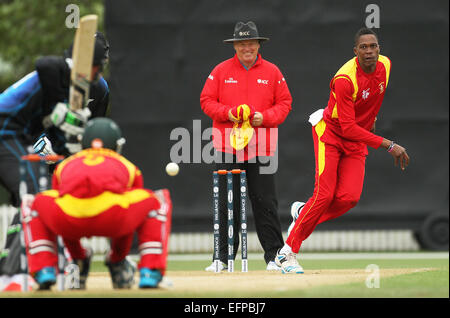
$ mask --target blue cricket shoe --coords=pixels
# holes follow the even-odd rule
[[[45,267],[36,273],[34,277],[39,286],[39,290],[50,290],[51,286],[55,284],[56,283],[56,279],[55,268],[51,267]]]
[[[163,277],[160,271],[156,269],[152,269],[146,268],[145,267],[140,269],[140,277],[139,288],[157,288]]]

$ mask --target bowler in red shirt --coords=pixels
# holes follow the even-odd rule
[[[315,185],[313,194],[306,203],[297,201],[292,204],[291,211],[293,221],[288,230],[288,237],[283,248],[278,251],[276,261],[284,273],[303,273],[303,269],[298,263],[296,257],[302,243],[313,231],[318,224],[337,217],[352,209],[359,201],[363,186],[366,157],[368,153],[367,146],[377,149],[381,146],[386,149],[395,159],[395,165],[399,164],[403,171],[409,163],[409,157],[404,148],[393,141],[374,134],[377,115],[380,109],[389,80],[391,61],[386,57],[379,54],[380,50],[376,34],[371,29],[363,28],[358,31],[355,38],[354,52],[356,56],[341,67],[331,81],[330,86],[330,94],[327,107],[317,111],[310,116],[314,144],[316,168],[315,173]]]

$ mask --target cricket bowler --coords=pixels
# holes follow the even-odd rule
[[[330,85],[330,94],[327,107],[312,114],[309,120],[312,126],[315,156],[315,185],[313,194],[306,203],[297,201],[292,204],[291,211],[293,221],[288,230],[288,236],[284,246],[277,252],[276,263],[282,267],[282,273],[302,274],[303,270],[296,258],[302,243],[313,231],[318,224],[335,218],[347,212],[358,203],[363,187],[366,157],[368,153],[367,146],[377,149],[381,147],[394,157],[395,165],[400,165],[402,170],[406,169],[410,159],[405,149],[394,141],[375,135],[375,123],[388,85],[391,67],[391,62],[388,57],[381,55],[377,35],[371,29],[363,28],[356,33],[354,51],[356,56],[343,65],[332,79]]]

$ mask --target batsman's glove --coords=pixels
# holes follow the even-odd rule
[[[54,151],[52,147],[51,141],[48,139],[45,133],[43,133],[38,139],[33,146],[33,148],[34,152],[42,156],[51,155],[57,155]],[[46,163],[50,164],[54,164],[56,162],[52,161],[46,161]]]
[[[53,124],[54,125],[66,133],[66,138],[68,134],[69,135],[77,136],[83,134],[85,125],[91,115],[91,113],[88,107],[83,108],[75,111],[71,111],[68,104],[59,102],[56,105],[50,116],[50,119]]]

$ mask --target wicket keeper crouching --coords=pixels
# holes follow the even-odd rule
[[[138,266],[140,274],[139,288],[156,288],[165,273],[167,253],[167,246],[170,230],[172,205],[169,191],[165,189],[154,192],[143,188],[143,176],[136,166],[119,154],[123,139],[119,127],[109,118],[97,118],[88,122],[82,140],[83,150],[61,162],[56,168],[52,181],[52,189],[38,194],[31,206],[31,215],[24,219],[29,270],[41,289],[49,289],[56,281],[57,256],[56,235],[62,236],[65,245],[75,263],[80,267],[80,288],[85,289],[92,252],[82,247],[80,237],[102,236],[111,238],[111,248],[105,262],[109,270],[114,288],[131,288],[134,282],[135,267],[125,258],[131,249],[134,231],[138,236],[140,259]]]

